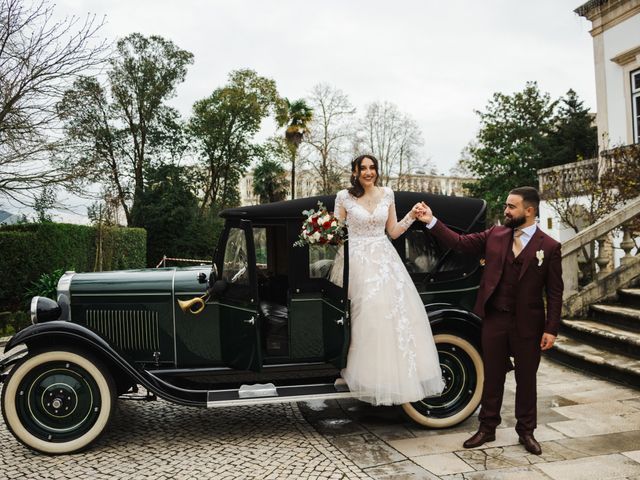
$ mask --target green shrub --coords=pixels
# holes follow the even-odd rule
[[[31,287],[25,292],[25,298],[28,302],[33,296],[41,296],[50,298],[56,301],[57,291],[57,286],[58,282],[64,273],[63,269],[57,269],[50,273],[44,273],[34,282],[32,282]]]
[[[63,271],[72,270],[79,272],[94,271],[98,242],[97,228],[89,226],[51,223],[0,226],[0,311],[28,310],[28,304],[24,300],[24,292],[44,274],[49,274],[58,269]],[[102,227],[102,270],[141,268],[146,265],[146,232],[142,229],[114,227]]]
[[[15,312],[0,312],[0,336],[11,335],[31,324],[30,316],[27,312],[21,311]]]

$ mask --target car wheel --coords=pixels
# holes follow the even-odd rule
[[[17,439],[30,448],[48,454],[66,454],[79,451],[89,446],[104,430],[110,419],[115,403],[115,386],[111,374],[101,363],[89,356],[72,351],[62,350],[49,350],[30,355],[14,366],[4,385],[1,402],[3,417],[8,428]]]
[[[402,405],[403,410],[411,420],[423,426],[434,428],[443,428],[453,426],[463,421],[473,414],[480,402],[484,377],[483,363],[478,349],[466,339],[454,334],[442,333],[433,336],[435,341],[439,356],[443,377],[445,381],[445,389],[439,396],[429,397],[417,402],[407,403]]]

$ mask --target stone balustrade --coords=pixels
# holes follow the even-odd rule
[[[594,180],[598,178],[599,166],[599,158],[594,158],[538,170],[539,184],[539,189],[542,195],[552,197],[558,194],[566,196],[573,196],[585,194],[584,188],[586,179]]]
[[[590,304],[601,300],[619,288],[625,286],[640,275],[640,256],[637,251],[633,252],[636,245],[633,239],[640,233],[632,231],[629,222],[640,215],[640,196],[628,202],[624,206],[602,218],[562,244],[562,261],[564,286],[563,315],[583,314]],[[581,264],[585,260],[581,252],[585,249],[589,250],[595,247],[596,252],[597,276],[588,284],[583,287],[580,286]],[[619,229],[623,230],[622,241],[613,247],[621,249],[625,254],[620,260],[620,265],[616,268],[610,256],[604,253],[612,250],[606,248],[606,244],[611,238],[610,232]]]

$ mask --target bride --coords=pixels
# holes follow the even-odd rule
[[[370,155],[356,157],[352,164],[351,188],[339,191],[336,197],[334,214],[347,221],[349,240],[349,297],[351,301],[351,339],[346,368],[342,370],[342,377],[349,387],[360,399],[376,405],[390,405],[416,401],[441,393],[444,387],[438,356],[425,309],[411,278],[392,244],[385,234],[394,239],[403,234],[419,214],[421,207],[418,203],[401,221],[397,221],[393,190],[387,187],[378,187],[378,161]],[[332,272],[331,281],[339,282],[340,272]]]

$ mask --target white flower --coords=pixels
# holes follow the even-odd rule
[[[329,234],[328,233],[327,238],[329,241],[332,240],[333,236],[333,234]]]
[[[541,266],[543,262],[544,258],[544,251],[541,249],[536,252],[536,257],[538,260],[538,266]]]
[[[321,238],[321,236],[320,232],[316,231],[312,236],[312,237],[315,243],[316,242]]]
[[[334,219],[331,223],[331,227],[336,227],[337,225],[336,219],[335,221]]]

